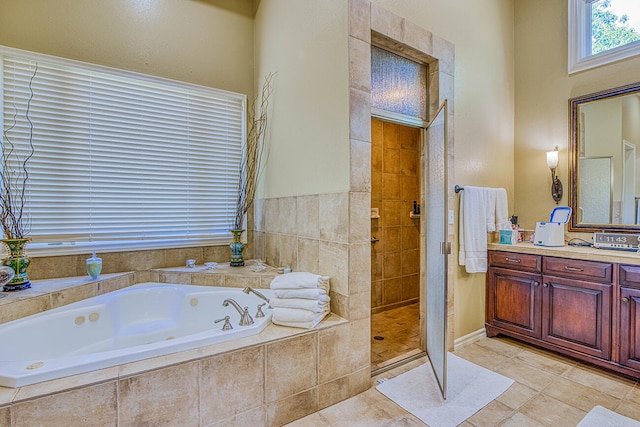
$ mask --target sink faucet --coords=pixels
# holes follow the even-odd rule
[[[253,324],[254,322],[248,311],[248,307],[241,308],[239,304],[233,299],[225,299],[223,302],[223,306],[226,307],[230,304],[237,310],[241,317],[239,324],[241,326],[245,326]]]
[[[248,295],[251,291],[253,293],[260,298],[268,303],[269,303],[269,299],[261,293],[255,290],[250,287],[245,287],[243,290],[244,293]]]

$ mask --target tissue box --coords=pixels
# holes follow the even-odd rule
[[[518,243],[518,231],[516,230],[499,230],[500,236],[499,244],[509,244],[514,245]]]

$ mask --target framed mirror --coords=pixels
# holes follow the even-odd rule
[[[640,82],[570,99],[569,104],[570,117],[569,174],[570,187],[569,196],[572,215],[568,231],[590,232],[603,230],[621,232],[640,232],[640,210],[639,206],[640,194]]]

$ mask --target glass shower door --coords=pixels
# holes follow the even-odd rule
[[[424,302],[426,306],[426,352],[442,394],[446,400],[447,360],[447,256],[450,251],[450,245],[447,239],[447,213],[448,209],[447,196],[447,164],[448,160],[447,139],[447,101],[445,100],[440,107],[435,117],[425,129],[425,208],[423,212],[426,214],[425,227],[425,247],[426,297]]]

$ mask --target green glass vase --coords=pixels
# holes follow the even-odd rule
[[[32,239],[28,238],[21,238],[17,239],[4,239],[0,241],[7,247],[9,256],[2,259],[2,265],[7,266],[13,269],[15,273],[15,275],[11,281],[3,286],[3,291],[16,291],[30,288],[31,284],[26,271],[31,262],[30,258],[25,255],[25,245]]]

